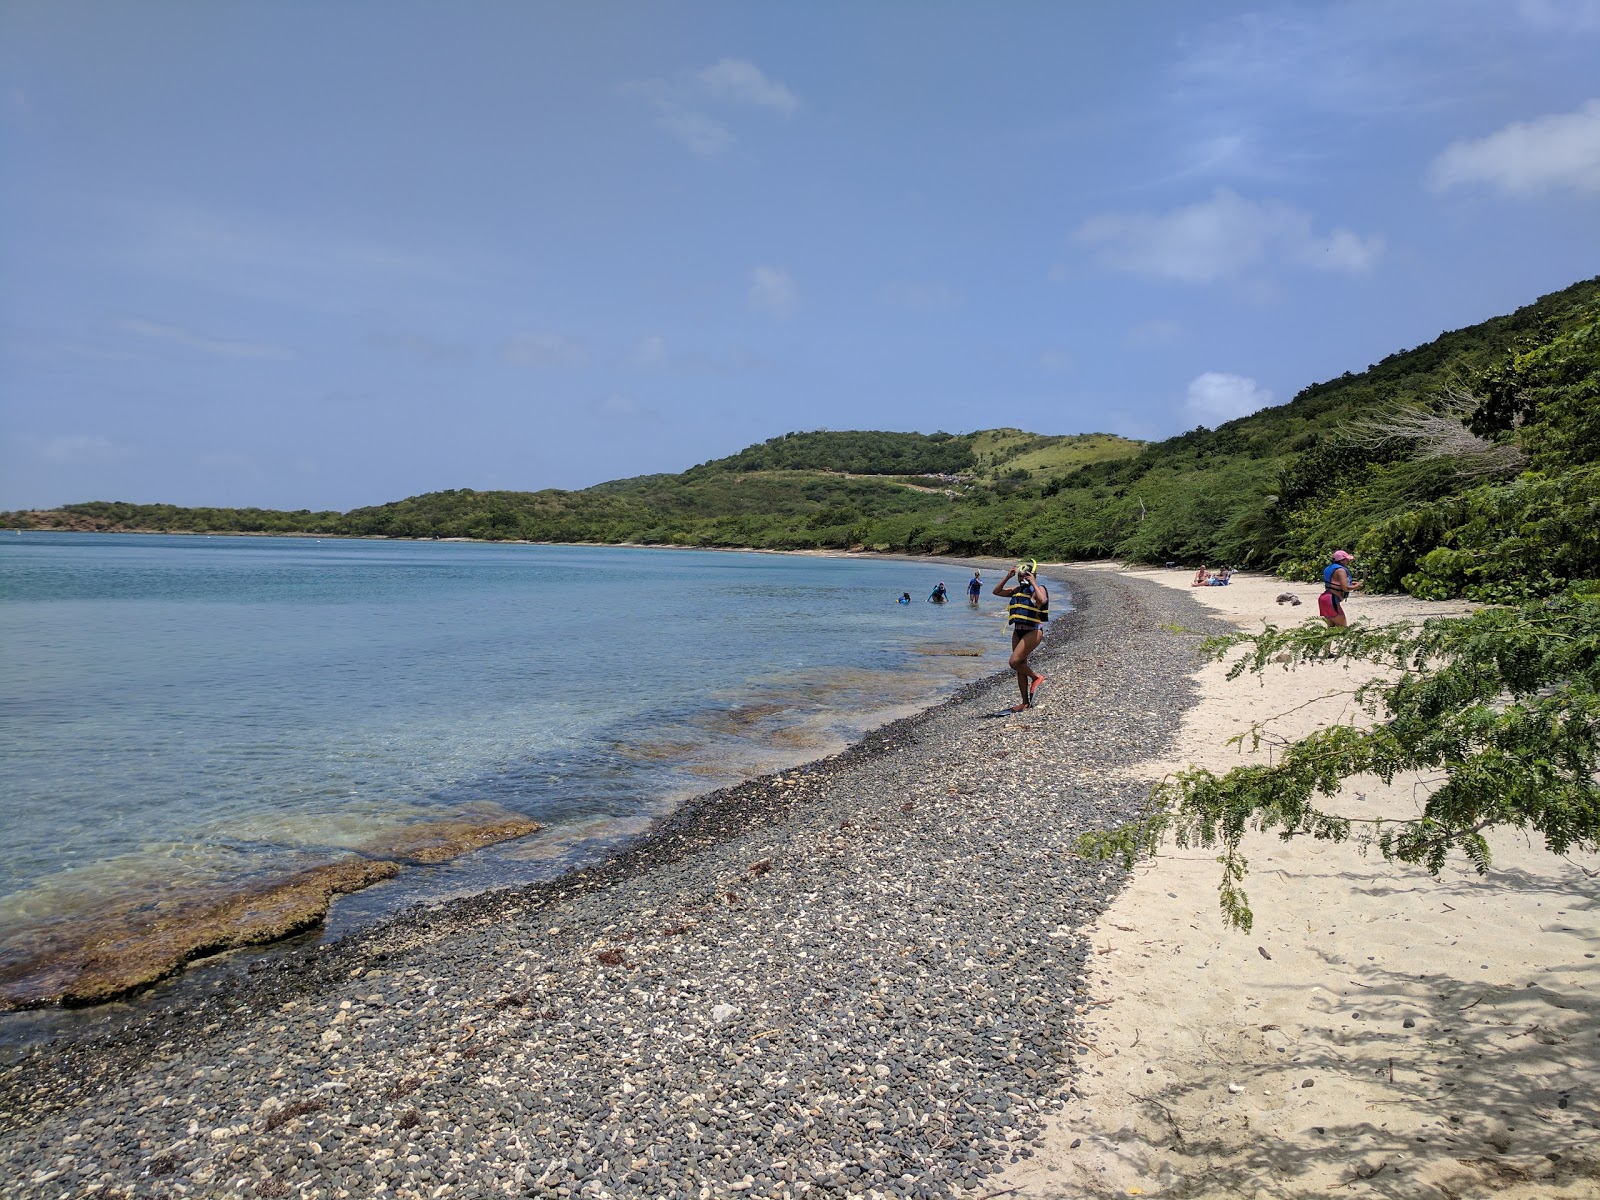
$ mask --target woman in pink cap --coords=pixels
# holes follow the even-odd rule
[[[1343,610],[1343,603],[1350,593],[1360,587],[1359,583],[1352,581],[1347,565],[1352,561],[1352,556],[1344,550],[1335,550],[1331,556],[1332,561],[1323,571],[1324,592],[1319,598],[1319,613],[1330,626],[1346,627],[1348,622]]]

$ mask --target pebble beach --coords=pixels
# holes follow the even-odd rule
[[[0,1072],[0,1173],[7,1196],[618,1196],[985,1195],[1001,1173],[1039,1151],[1047,1120],[1073,1097],[1073,1027],[1085,1017],[1089,926],[1125,882],[1122,868],[1076,857],[1076,836],[1132,817],[1148,791],[1136,765],[1170,743],[1194,694],[1195,645],[1222,626],[1185,596],[1108,573],[1073,573],[1072,611],[1054,622],[1039,659],[1048,678],[1038,707],[1016,715],[1011,675],[974,683],[939,706],[876,731],[845,753],[693,800],[641,842],[604,863],[552,883],[425,908],[339,943],[291,948],[87,1035],[32,1048]]]

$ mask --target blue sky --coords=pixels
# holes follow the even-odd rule
[[[1111,431],[1150,439],[1227,419],[1600,272],[1600,0],[1340,3],[646,3],[5,0],[0,23],[0,509],[97,499],[344,509],[438,489],[571,487],[687,466],[798,429]]]

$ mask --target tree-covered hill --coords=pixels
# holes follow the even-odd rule
[[[953,435],[941,432],[930,435],[876,431],[823,431],[782,434],[731,456],[698,465],[686,473],[690,478],[726,472],[783,471],[830,471],[853,474],[927,476],[968,472],[977,464],[972,448],[973,435]]]
[[[443,491],[339,514],[93,502],[47,511],[0,514],[0,527],[430,537],[893,551],[1227,563],[1311,572],[1334,545],[1361,551],[1373,584],[1439,594],[1509,595],[1595,574],[1600,466],[1600,284],[1597,277],[1519,309],[1305,389],[1286,404],[1146,446],[1101,433],[1051,437],[1008,428],[966,434],[823,431],[789,433],[682,472],[611,481],[578,491]],[[1537,549],[1541,565],[1531,573],[1524,566]]]
[[[732,456],[701,464],[684,473],[691,479],[727,472],[780,471],[819,471],[879,476],[998,478],[1003,471],[1013,478],[1054,478],[1067,475],[1088,463],[1130,457],[1142,444],[1109,434],[1039,435],[1008,427],[959,435],[938,432],[930,435],[876,431],[833,431],[791,432],[748,448]]]
[[[121,531],[271,533],[424,538],[430,537],[798,548],[848,547],[913,548],[902,531],[934,527],[969,496],[1026,495],[1036,479],[1060,480],[1089,465],[1135,454],[1142,444],[1108,434],[1049,436],[1004,429],[965,435],[827,431],[792,433],[677,475],[659,474],[605,482],[584,490],[524,492],[452,489],[342,513],[200,508],[90,501],[47,511],[0,514],[0,527]]]
[[[1312,619],[1211,640],[1205,648],[1239,674],[1336,661],[1349,673],[1354,721],[1330,723],[1224,775],[1192,766],[1155,787],[1145,817],[1118,830],[1087,835],[1079,847],[1092,855],[1120,854],[1129,861],[1169,840],[1218,850],[1220,904],[1228,923],[1249,930],[1253,917],[1242,884],[1247,868],[1242,839],[1253,829],[1344,842],[1439,873],[1456,850],[1482,874],[1491,866],[1489,831],[1504,828],[1562,855],[1600,850],[1600,297],[1593,279],[1499,321],[1456,334],[1368,370],[1358,399],[1332,385],[1309,398],[1342,423],[1312,439],[1279,475],[1273,552],[1287,571],[1313,573],[1335,543],[1353,549],[1370,585],[1432,598],[1462,596],[1488,603],[1469,615],[1377,626],[1358,618],[1345,628]],[[1352,815],[1340,801],[1342,783],[1355,776],[1409,780],[1414,807],[1379,819]],[[1372,678],[1355,673],[1374,663]]]

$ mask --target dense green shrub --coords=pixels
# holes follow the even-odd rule
[[[1508,602],[1552,593],[1577,580],[1600,578],[1600,465],[1589,465],[1552,477],[1530,472],[1512,483],[1487,485],[1404,513],[1376,525],[1358,544],[1358,556],[1369,579],[1381,587],[1401,587],[1420,598],[1437,599],[1459,596],[1490,602]]]

